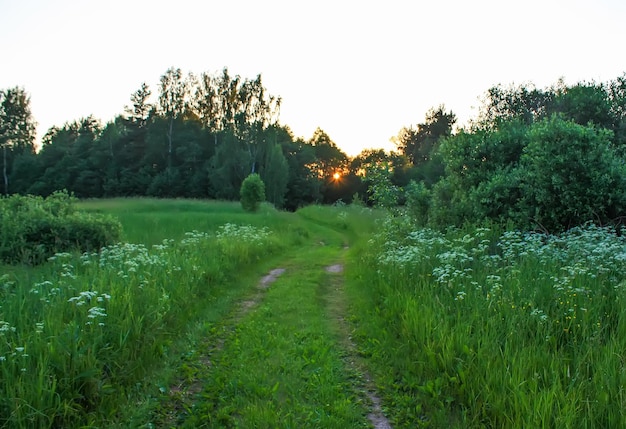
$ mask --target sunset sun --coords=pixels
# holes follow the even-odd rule
[[[337,181],[341,178],[341,174],[339,172],[335,172],[333,175],[333,180]]]

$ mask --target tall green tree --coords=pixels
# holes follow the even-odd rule
[[[423,183],[430,188],[444,175],[444,165],[438,150],[442,140],[452,135],[452,130],[456,120],[454,113],[446,111],[445,106],[441,105],[436,108],[431,108],[426,114],[425,121],[415,127],[403,128],[393,140],[398,148],[398,152],[395,156],[392,181],[397,186],[407,186],[411,179]]]
[[[239,188],[241,182],[247,175],[260,171],[274,143],[268,139],[267,130],[277,124],[281,99],[268,94],[259,75],[254,79],[242,79],[239,75],[231,76],[226,67],[219,76],[203,73],[194,83],[194,88],[190,91],[191,97],[190,107],[194,116],[212,134],[216,158],[212,163],[210,183],[213,190],[220,195],[228,194],[235,198],[235,193]],[[243,178],[239,166],[243,162],[247,169]]]
[[[106,149],[99,144],[99,140],[102,130],[102,123],[92,116],[90,116],[79,121],[78,126],[78,134],[71,153],[72,172],[73,182],[69,185],[68,189],[72,189],[76,196],[82,198],[93,198],[102,197],[103,194],[104,174],[105,165],[102,164],[103,158],[99,152]]]
[[[159,120],[166,124],[168,119],[158,115],[156,106],[149,101],[152,93],[147,83],[142,83],[138,89],[130,95],[130,105],[125,106],[123,114],[118,116],[111,122],[106,125],[99,140],[100,155],[107,158],[103,174],[103,186],[104,194],[108,196],[122,196],[145,195],[148,187],[152,180],[151,169],[145,165],[149,162],[146,158],[146,154],[150,151],[148,139],[150,131],[156,128],[154,122]],[[158,130],[160,139],[166,142],[169,128],[165,126]],[[167,161],[167,146],[159,147],[159,156]]]
[[[255,173],[264,147],[264,130],[276,124],[278,120],[281,99],[267,94],[262,82],[261,75],[259,75],[253,80],[245,80],[239,91],[241,109],[237,114],[235,119],[236,129],[236,134],[243,143],[249,158],[250,174]]]
[[[613,130],[616,128],[618,119],[613,114],[610,96],[603,84],[581,82],[573,86],[560,88],[555,92],[553,101],[548,110],[548,116],[557,113],[567,120],[569,120],[577,124],[585,126],[591,123],[598,127]]]
[[[282,146],[274,142],[267,151],[263,167],[260,172],[261,177],[265,185],[265,192],[267,200],[272,203],[277,207],[283,207],[284,203],[284,197],[287,190],[287,186],[289,178],[289,165],[283,153]]]
[[[333,203],[339,200],[350,200],[353,196],[344,192],[346,190],[339,181],[334,180],[334,174],[339,173],[342,177],[349,172],[349,160],[347,156],[336,144],[325,131],[318,127],[307,143],[313,147],[315,155],[315,162],[308,166],[319,178],[321,185],[322,202],[327,203]]]
[[[626,72],[624,74],[611,81],[607,85],[607,92],[611,101],[611,112],[616,121],[616,126],[614,130],[615,135],[614,139],[615,145],[622,148],[626,148]]]
[[[172,164],[173,144],[173,134],[175,121],[184,114],[187,106],[188,89],[188,85],[182,73],[181,69],[171,67],[160,77],[159,110],[160,114],[167,119],[168,125],[166,133],[168,145],[167,148],[167,163],[169,169]]]
[[[518,85],[499,85],[489,88],[482,97],[477,119],[472,122],[472,128],[495,129],[502,123],[514,120],[528,125],[549,115],[553,110],[552,104],[557,92],[566,88],[564,83],[561,79],[556,85],[546,90],[537,89],[533,84],[529,83]]]
[[[78,137],[80,127],[79,122],[66,122],[61,128],[54,126],[49,129],[42,139],[42,147],[38,155],[40,171],[40,177],[29,189],[29,193],[45,196],[47,196],[58,190],[66,189],[71,191],[71,185],[74,171],[73,158],[72,153],[74,149],[74,144]]]
[[[399,151],[405,155],[412,163],[414,167],[419,167],[432,160],[434,151],[438,143],[441,139],[451,135],[453,126],[456,122],[456,115],[450,111],[446,113],[445,106],[442,105],[438,107],[430,109],[426,115],[425,122],[418,124],[416,128],[411,127],[402,129],[395,141]]]
[[[142,128],[146,126],[149,117],[153,111],[154,106],[148,101],[152,93],[147,85],[144,81],[138,90],[131,94],[131,100],[132,106],[125,106],[125,114],[126,112],[128,122],[137,126],[137,128]]]
[[[122,118],[118,116],[114,120],[107,123],[104,127],[100,135],[98,142],[100,149],[98,152],[98,165],[101,165],[102,175],[102,180],[103,196],[111,197],[120,195],[118,187],[119,183],[119,174],[121,167],[119,157],[115,156],[118,149],[118,142],[120,141],[125,129]]]
[[[315,148],[301,139],[294,139],[292,134],[288,127],[283,127],[282,132],[288,137],[283,139],[279,138],[289,167],[289,172],[284,207],[289,210],[293,211],[305,205],[321,201],[322,197],[321,192],[322,181],[317,173],[314,169],[316,162]]]
[[[17,87],[12,88],[0,91],[0,144],[2,147],[2,167],[3,189],[3,194],[9,194],[9,176],[11,172],[14,160],[21,155],[27,153],[33,154],[35,151],[36,124],[31,113],[30,101],[30,97],[23,88]]]
[[[325,131],[318,127],[314,132],[312,137],[306,142],[313,147],[317,161],[310,167],[318,174],[320,178],[328,179],[332,178],[333,174],[337,171],[343,172],[348,166],[348,157],[336,144]]]
[[[220,142],[210,163],[209,178],[210,193],[214,198],[234,200],[238,198],[240,188],[243,181],[249,174],[248,156],[246,152],[238,143],[237,137],[230,131],[221,132]]]

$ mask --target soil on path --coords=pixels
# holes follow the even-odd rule
[[[382,402],[371,377],[364,367],[363,363],[359,357],[356,344],[352,340],[350,333],[351,329],[345,318],[347,311],[343,297],[342,299],[343,276],[336,276],[331,283],[328,300],[329,300],[329,310],[332,316],[336,321],[341,343],[348,355],[347,363],[354,369],[363,375],[363,386],[361,386],[371,405],[371,409],[368,414],[368,418],[375,429],[391,429],[392,427],[389,421],[384,414],[381,405]],[[325,267],[326,272],[333,274],[341,274],[343,271],[343,264],[336,264]]]
[[[261,278],[261,279],[257,285],[257,290],[255,294],[251,297],[241,303],[240,308],[238,312],[234,318],[237,321],[241,320],[245,315],[261,301],[263,292],[267,290],[273,282],[275,282],[278,277],[284,273],[287,270],[283,268],[278,268],[271,270],[268,274]]]

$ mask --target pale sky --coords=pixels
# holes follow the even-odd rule
[[[476,115],[480,97],[490,86],[531,82],[543,89],[563,77],[567,84],[593,80],[604,83],[626,73],[624,46],[626,39],[626,3],[622,0],[481,0],[383,1],[209,0],[0,0],[0,90],[21,85],[31,96],[31,106],[41,137],[50,127],[93,114],[104,123],[121,113],[142,82],[150,84],[155,102],[159,77],[171,66],[196,74],[218,72],[225,67],[244,78],[254,78],[259,72],[269,93],[283,98],[280,122],[290,127],[295,135],[309,139],[319,125],[348,155],[355,155],[365,148],[394,148],[390,141],[402,127],[423,122],[427,109],[443,104],[457,115],[461,124]]]

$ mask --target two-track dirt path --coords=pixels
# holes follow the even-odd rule
[[[369,401],[369,408],[367,416],[375,429],[391,429],[392,427],[389,421],[382,411],[382,402],[372,379],[359,356],[356,345],[352,340],[351,331],[353,330],[346,319],[348,312],[343,288],[345,280],[343,274],[344,268],[343,264],[335,264],[326,267],[326,271],[334,276],[330,280],[331,287],[328,296],[330,313],[335,321],[340,340],[341,346],[345,349],[347,357],[346,363],[362,374],[362,386],[359,386],[363,391]]]
[[[344,289],[344,263],[347,250],[345,244],[333,245],[318,241],[310,251],[304,249],[295,257],[289,257],[279,266],[262,275],[248,296],[240,300],[206,348],[197,358],[202,370],[172,389],[174,401],[179,401],[159,427],[372,427],[376,429],[392,428],[383,411],[381,399],[352,338],[348,304]]]

